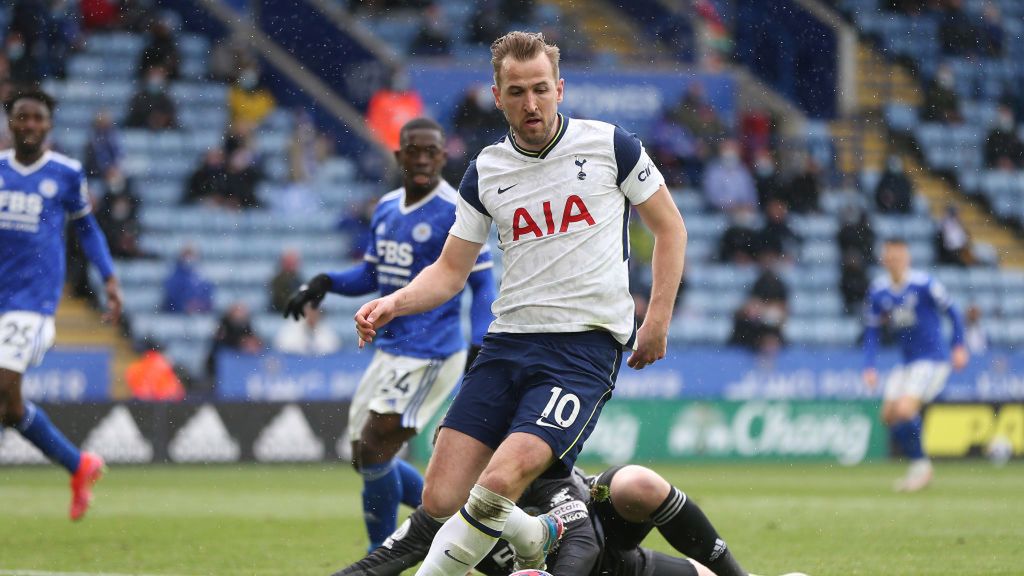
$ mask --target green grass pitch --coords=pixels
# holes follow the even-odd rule
[[[26,469],[0,468],[0,574],[59,572],[170,575],[326,575],[360,556],[364,546],[358,478],[344,466],[115,467],[98,487],[94,510],[80,525],[67,521],[67,479],[56,467]],[[656,468],[700,503],[746,568],[764,575],[799,569],[813,576],[888,575],[1024,575],[1024,466],[1018,463],[998,470],[984,461],[936,464],[936,482],[923,494],[900,495],[890,492],[891,483],[904,469],[897,464],[874,464],[848,468],[817,463],[660,466]],[[668,550],[659,536],[647,540],[652,547]]]

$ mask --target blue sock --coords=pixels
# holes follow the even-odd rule
[[[24,416],[17,428],[21,435],[37,447],[48,457],[63,466],[73,475],[79,467],[80,457],[80,452],[53,424],[43,410],[30,401],[24,401]]]
[[[401,502],[414,509],[422,504],[422,494],[424,481],[422,476],[416,468],[404,460],[396,459],[395,462],[401,479],[402,493]]]
[[[907,459],[914,460],[924,458],[923,450],[921,440],[921,418],[919,416],[911,420],[899,422],[893,425],[891,429],[891,433],[893,438],[900,447],[903,454]]]
[[[402,480],[395,460],[382,464],[365,466],[359,471],[363,477],[364,487],[362,494],[363,502],[364,518],[370,542],[370,551],[379,547],[389,535],[395,531],[397,520],[397,510],[402,497]]]

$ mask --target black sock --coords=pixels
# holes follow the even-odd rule
[[[720,538],[716,530],[698,506],[687,498],[685,494],[673,486],[670,494],[651,517],[660,532],[674,548],[712,570],[718,576],[748,576],[731,554],[724,540]]]
[[[425,513],[422,507],[418,507],[407,520],[408,524],[404,523],[378,548],[361,560],[335,573],[334,576],[371,576],[397,574],[416,565],[424,559],[437,532],[443,524]]]

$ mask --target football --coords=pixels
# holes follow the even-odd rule
[[[551,574],[545,571],[541,570],[531,569],[526,569],[528,570],[523,570],[512,573],[510,576],[552,576]]]

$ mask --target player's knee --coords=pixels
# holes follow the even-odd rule
[[[482,473],[478,481],[480,485],[495,493],[514,500],[524,491],[527,485],[540,475],[546,467],[542,468],[527,465],[522,467],[510,466],[502,466],[490,467]]]
[[[465,502],[468,496],[464,494],[458,495],[435,482],[430,481],[430,479],[426,477],[422,494],[422,505],[425,512],[430,516],[434,518],[445,518],[454,515]]]
[[[16,388],[17,383],[10,382],[0,378],[0,425],[8,427],[14,427],[21,423],[24,412],[24,407]]]
[[[643,521],[650,517],[664,501],[671,490],[671,485],[663,478],[652,470],[639,466],[631,465],[621,469],[613,476],[610,488],[611,492],[611,500],[617,511],[625,517],[633,521]]]
[[[908,398],[904,398],[894,406],[893,413],[893,420],[899,422],[912,420],[917,417],[920,409],[919,403],[914,399]]]

